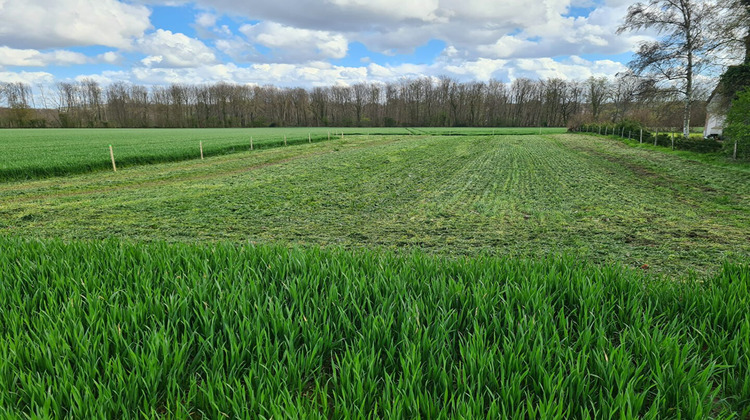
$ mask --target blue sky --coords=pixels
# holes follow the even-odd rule
[[[105,84],[122,81],[147,85],[228,82],[232,83],[307,87],[365,82],[386,82],[408,77],[452,77],[462,81],[497,79],[507,83],[519,77],[579,79],[612,75],[624,70],[638,41],[644,39],[636,34],[614,35],[630,2],[623,0],[512,0],[496,1],[474,0],[276,0],[272,2],[249,0],[198,0],[187,2],[176,0],[23,0],[0,0],[0,81],[21,81],[36,85],[91,78]]]

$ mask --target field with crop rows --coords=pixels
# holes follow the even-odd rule
[[[252,130],[62,130],[71,150],[104,149],[104,164],[99,156],[71,153],[59,162],[62,172],[40,172],[46,161],[1,156],[5,165],[17,165],[0,183],[0,418],[557,418],[750,418],[750,166],[707,159],[688,152],[672,153],[602,137],[525,129],[503,131],[411,128],[379,133],[349,133],[308,143],[306,128],[278,143],[276,128],[266,138]],[[165,162],[134,160],[111,172],[107,145],[126,138],[138,145],[137,133],[149,133],[152,153],[165,153]],[[259,150],[209,148],[212,142],[243,142],[248,133],[257,133]],[[48,150],[56,139],[26,131],[40,150]],[[0,131],[0,142],[25,150]],[[204,140],[205,160],[193,155]]]
[[[485,253],[533,257],[563,253],[577,255],[597,263],[619,262],[633,268],[648,266],[650,271],[680,277],[692,271],[702,275],[718,268],[726,258],[742,259],[750,255],[750,173],[746,166],[719,167],[624,145],[608,139],[566,134],[551,136],[361,136],[173,163],[125,168],[115,173],[102,171],[78,176],[0,183],[0,231],[22,236],[102,239],[111,236],[145,240],[163,239],[172,241],[219,240],[420,249],[443,254],[475,255]]]
[[[108,146],[112,145],[115,152],[117,164],[121,167],[194,159],[200,156],[199,142],[203,142],[204,156],[211,156],[249,150],[252,137],[254,149],[260,149],[283,146],[285,137],[287,145],[321,141],[346,135],[391,135],[416,134],[473,135],[510,134],[558,133],[565,132],[564,128],[472,128],[460,129],[438,128],[344,128],[319,127],[311,128],[199,129],[82,129],[0,130],[0,181],[75,174],[111,168]]]

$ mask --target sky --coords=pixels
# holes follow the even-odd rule
[[[631,0],[193,0],[0,0],[0,82],[26,82],[33,86],[91,78],[104,85],[120,81],[144,85],[197,84],[222,82],[309,88],[317,86],[348,85],[363,82],[389,82],[407,78],[448,76],[462,81],[495,79],[506,83],[522,77],[582,80],[592,77],[610,77],[626,69],[638,42],[646,38],[638,34],[615,35]]]

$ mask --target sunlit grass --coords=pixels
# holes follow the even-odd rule
[[[551,133],[565,132],[560,128],[460,128],[332,127],[281,127],[275,128],[231,129],[23,129],[0,130],[0,181],[64,175],[111,169],[108,145],[113,145],[117,165],[121,168],[131,166],[200,158],[200,142],[203,143],[204,157],[250,150],[251,138],[254,150],[275,147],[289,146],[340,138],[342,134],[367,136],[436,134],[445,135],[485,135]]]
[[[238,153],[188,161],[132,167],[119,170],[0,184],[0,234],[46,237],[103,239],[112,236],[143,240],[198,241],[228,240],[330,246],[420,249],[431,253],[469,255],[487,253],[535,258],[564,252],[597,263],[618,263],[680,278],[693,271],[702,274],[715,272],[726,258],[741,260],[750,256],[750,172],[739,167],[718,167],[593,136],[566,134],[562,135],[466,136],[354,136],[323,142]]]
[[[309,249],[224,244],[202,245],[153,243],[33,241],[0,237],[0,413],[3,417],[98,418],[144,417],[271,418],[589,418],[747,418],[750,412],[750,266],[726,264],[719,274],[703,281],[659,281],[617,266],[595,266],[565,257],[534,261],[488,257],[447,259],[416,253],[401,255],[380,252]]]

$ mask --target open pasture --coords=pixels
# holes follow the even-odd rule
[[[725,259],[747,259],[750,254],[750,176],[747,166],[718,166],[628,146],[608,139],[567,134],[511,136],[351,136],[324,142],[244,152],[182,162],[124,168],[116,173],[101,171],[78,176],[0,183],[0,230],[7,235],[99,239],[114,236],[143,240],[252,242],[355,247],[416,248],[435,253],[455,255],[497,254],[537,258],[550,254],[571,254],[596,263],[616,263],[677,277],[716,271]]]

